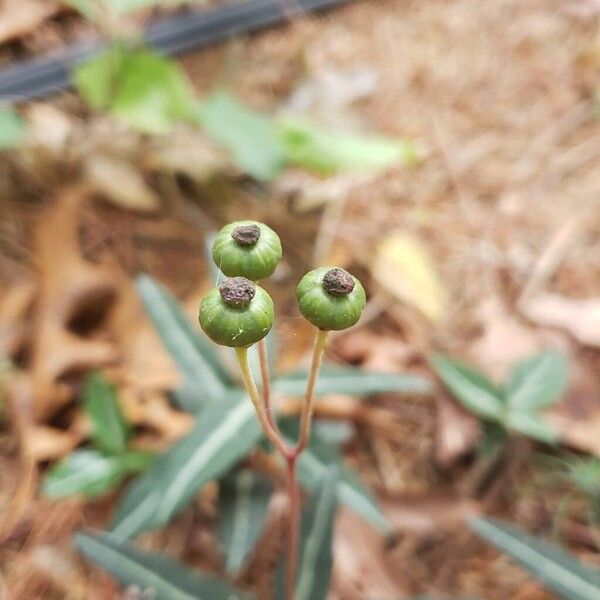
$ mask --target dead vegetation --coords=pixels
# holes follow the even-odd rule
[[[362,327],[335,338],[330,357],[372,370],[429,373],[425,356],[436,348],[471,361],[493,376],[503,376],[509,363],[543,346],[558,348],[569,358],[570,382],[567,396],[549,417],[570,449],[600,456],[600,128],[597,99],[600,79],[600,36],[597,1],[516,2],[360,0],[342,9],[184,57],[182,62],[200,94],[218,84],[229,87],[254,107],[278,112],[298,104],[326,123],[414,138],[425,153],[422,165],[367,177],[339,175],[327,180],[288,170],[270,190],[240,178],[213,144],[183,127],[161,141],[145,139],[87,111],[72,93],[24,107],[31,127],[26,146],[0,159],[0,351],[14,365],[3,372],[4,405],[0,437],[0,597],[9,599],[118,598],[120,593],[110,579],[84,564],[70,546],[70,532],[82,526],[104,526],[118,493],[93,502],[71,500],[53,504],[39,498],[37,482],[45,467],[88,439],[89,428],[77,401],[83,371],[101,367],[118,386],[127,418],[136,426],[135,447],[162,449],[189,429],[192,418],[172,406],[167,393],[177,385],[178,375],[143,313],[131,281],[137,271],[149,272],[177,294],[193,316],[200,293],[211,284],[203,257],[203,235],[230,219],[259,217],[280,230],[289,258],[270,286],[284,307],[278,327],[287,350],[281,364],[290,368],[304,359],[310,343],[307,330],[294,311],[293,284],[312,261],[350,266],[366,276],[371,300]],[[522,571],[478,540],[464,527],[463,516],[476,512],[499,514],[536,532],[550,526],[561,495],[552,485],[531,490],[528,482],[538,470],[530,444],[514,448],[491,476],[480,479],[472,456],[480,431],[479,424],[440,389],[432,399],[381,397],[367,404],[344,397],[326,397],[317,409],[320,417],[350,423],[354,434],[345,445],[346,456],[378,496],[400,535],[390,546],[352,515],[342,512],[337,524],[332,599],[357,600],[435,593],[497,599],[541,600],[552,597]],[[210,488],[171,526],[143,537],[144,547],[162,550],[195,566],[220,567],[214,538],[215,498]],[[380,241],[400,234],[416,239],[437,274],[434,319],[423,304],[423,290],[404,264],[382,253]],[[597,541],[575,504],[560,530],[571,549],[600,565]],[[243,579],[257,588],[278,550],[275,533],[266,536]],[[377,278],[377,259],[414,288],[383,288]],[[37,22],[33,18],[3,38],[32,35]],[[53,27],[63,30],[49,5],[38,19],[56,18]],[[275,501],[270,532],[277,532],[279,515]],[[290,400],[284,410],[299,410]]]

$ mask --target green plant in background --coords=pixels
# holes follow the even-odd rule
[[[583,456],[570,453],[564,453],[558,456],[543,455],[539,456],[537,462],[545,468],[543,474],[535,478],[536,483],[545,487],[558,487],[563,493],[553,518],[554,524],[553,528],[555,537],[559,538],[560,530],[563,520],[569,513],[574,503],[582,505],[590,529],[600,548],[600,536],[596,532],[600,522],[600,459],[593,456]]]
[[[0,108],[0,151],[14,147],[23,139],[25,131],[25,125],[19,114],[13,108]]]
[[[249,349],[238,348],[237,353],[251,394],[239,388],[230,372],[230,355],[195,330],[174,299],[149,276],[140,275],[137,280],[138,293],[165,346],[183,374],[183,386],[174,392],[174,402],[198,418],[189,434],[155,459],[149,469],[131,484],[117,508],[109,533],[83,535],[77,542],[89,558],[98,562],[124,583],[157,590],[172,585],[171,592],[156,596],[162,598],[185,597],[180,565],[171,573],[171,561],[136,551],[125,539],[168,523],[180,513],[210,480],[220,480],[218,534],[222,545],[226,570],[232,577],[239,573],[261,533],[273,484],[269,478],[238,465],[257,446],[268,449],[250,396],[261,409],[266,395],[300,397],[306,393],[306,379],[317,370],[278,374],[272,362],[276,340],[273,332]],[[310,436],[303,436],[307,447],[296,457],[298,482],[311,496],[301,520],[299,572],[297,600],[320,600],[324,598],[330,571],[330,536],[322,533],[329,531],[335,505],[344,504],[386,535],[392,532],[390,524],[356,474],[346,466],[339,449],[315,429]],[[361,396],[386,392],[431,393],[431,384],[425,379],[408,375],[363,372],[355,368],[324,365],[318,380],[311,378],[314,395],[339,393]],[[269,411],[268,422],[279,428],[280,440],[290,449],[300,431],[308,432],[310,406],[306,403],[302,428],[298,417],[279,418],[276,410]],[[139,567],[138,562],[149,564],[160,564],[161,582],[152,579],[149,568]],[[261,386],[261,396],[252,384],[250,370],[270,385]],[[318,334],[317,356],[322,356],[325,334]],[[315,503],[320,506],[318,526],[312,527]],[[256,224],[262,233],[268,230],[261,224]],[[137,559],[129,560],[133,551]],[[308,575],[317,573],[315,580]],[[94,545],[85,542],[94,539]]]
[[[119,23],[122,14],[141,7],[159,4],[176,5],[176,0],[110,0],[100,3],[83,0],[70,0],[71,5],[106,32],[112,41],[107,50],[75,67],[70,77],[75,88],[93,109],[106,112],[137,131],[148,134],[166,134],[179,122],[195,123],[211,138],[230,153],[232,159],[242,171],[261,181],[272,181],[287,165],[301,167],[326,176],[345,171],[360,172],[381,170],[396,164],[412,166],[419,161],[415,145],[407,140],[326,132],[316,123],[295,117],[274,118],[248,108],[226,92],[218,91],[199,103],[184,71],[176,61],[168,59],[145,47],[142,39],[133,37],[129,31],[126,41],[115,33],[115,24]]]
[[[128,475],[144,471],[152,461],[153,455],[145,451],[133,450],[129,448],[130,429],[121,413],[115,389],[102,375],[95,373],[87,377],[83,398],[85,410],[90,421],[92,447],[79,449],[74,451],[47,472],[43,485],[43,494],[51,499],[74,495],[81,495],[89,498],[99,496],[116,487]]]
[[[482,373],[456,360],[440,355],[434,355],[430,360],[431,365],[453,396],[468,410],[482,419],[486,423],[484,447],[494,447],[506,440],[509,433],[517,433],[548,443],[555,443],[556,434],[553,428],[542,419],[541,411],[555,403],[565,392],[567,381],[566,363],[563,356],[554,352],[543,352],[517,362],[511,369],[503,385],[496,385]]]
[[[510,556],[546,586],[563,598],[570,600],[597,600],[600,596],[600,570],[584,564],[576,557],[556,546],[543,541],[513,526],[494,519],[474,518],[469,519],[469,526],[480,536]]]

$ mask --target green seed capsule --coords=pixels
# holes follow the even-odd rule
[[[248,347],[266,336],[271,329],[274,319],[274,307],[272,299],[266,291],[244,277],[235,277],[228,280],[219,287],[212,290],[202,299],[199,312],[199,321],[202,328],[209,337],[218,344],[233,347]]]
[[[232,277],[237,276],[243,276],[253,281],[257,281],[269,277],[274,271],[282,255],[282,248],[279,236],[270,227],[255,221],[237,221],[224,226],[215,239],[212,252],[213,260],[225,275]]]
[[[352,326],[358,321],[366,303],[366,294],[360,281],[343,269],[332,267],[323,267],[311,271],[304,276],[297,287],[297,298],[302,315],[321,330],[341,330]]]

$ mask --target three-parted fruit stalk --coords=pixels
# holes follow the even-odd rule
[[[306,274],[297,286],[297,298],[301,314],[317,328],[306,392],[300,419],[300,431],[298,441],[293,446],[282,436],[272,412],[267,354],[265,339],[274,322],[274,304],[268,293],[255,283],[272,275],[282,255],[281,242],[276,233],[264,224],[252,221],[238,221],[225,226],[216,237],[213,247],[213,259],[222,272],[230,278],[217,288],[210,291],[201,301],[199,315],[200,325],[207,335],[218,344],[234,348],[245,388],[254,406],[263,431],[284,459],[287,466],[287,491],[289,500],[287,576],[287,600],[293,600],[296,586],[300,516],[300,496],[296,471],[296,460],[309,442],[316,381],[326,346],[328,331],[349,328],[357,322],[366,303],[365,292],[360,282],[346,271],[336,267],[318,268]],[[261,378],[261,394],[257,389],[248,360],[248,350],[254,343],[258,344]]]

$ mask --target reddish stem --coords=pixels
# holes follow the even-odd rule
[[[300,512],[300,494],[297,479],[296,461],[297,455],[293,454],[287,458],[287,491],[289,502],[288,529],[288,555],[286,581],[286,596],[287,600],[294,600],[296,584],[299,553],[299,535],[301,515]]]

